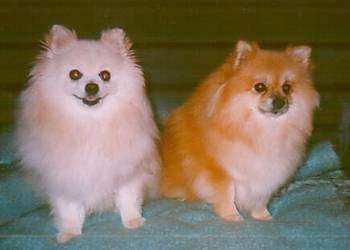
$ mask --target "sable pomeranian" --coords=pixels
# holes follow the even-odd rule
[[[185,104],[173,112],[166,124],[161,146],[164,167],[161,184],[161,193],[167,197],[188,200],[202,200],[212,203],[217,214],[225,220],[234,221],[242,220],[239,211],[249,213],[254,218],[260,220],[268,220],[273,219],[267,209],[267,205],[272,195],[293,176],[302,161],[306,142],[312,131],[313,112],[319,101],[319,96],[313,86],[310,59],[311,48],[305,46],[291,47],[282,52],[259,49],[258,44],[239,41],[234,52],[221,67],[208,77],[198,88]]]
[[[44,43],[45,49],[39,57],[31,72],[29,86],[21,95],[16,140],[19,156],[25,169],[34,176],[35,184],[46,197],[51,205],[55,223],[58,229],[57,241],[61,243],[81,234],[84,219],[90,212],[109,210],[115,207],[120,213],[123,225],[128,228],[136,228],[142,225],[145,220],[142,216],[142,203],[145,198],[156,196],[160,165],[160,158],[157,151],[158,130],[153,120],[152,112],[144,90],[144,80],[142,71],[135,61],[129,40],[122,29],[116,28],[102,32],[100,40],[79,40],[74,32],[60,25],[54,25]]]

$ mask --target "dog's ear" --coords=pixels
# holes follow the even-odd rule
[[[100,40],[104,43],[116,49],[124,56],[128,56],[133,53],[132,52],[131,50],[132,44],[129,39],[126,35],[123,29],[119,28],[112,28],[114,29],[109,29],[102,32]]]
[[[308,67],[310,64],[311,51],[312,51],[311,47],[307,46],[297,46],[295,47],[288,47],[285,52],[286,52],[287,55],[291,57],[296,61],[302,64],[306,67]]]
[[[61,25],[56,25],[52,26],[49,33],[46,37],[44,42],[44,46],[54,52],[57,50],[66,46],[77,39],[76,33],[74,31],[67,28]]]
[[[235,70],[236,69],[245,61],[253,56],[259,48],[257,44],[255,43],[251,43],[244,41],[241,40],[237,42],[234,54],[234,60],[233,64]]]

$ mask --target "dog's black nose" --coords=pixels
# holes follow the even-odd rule
[[[273,112],[276,113],[277,113],[283,109],[287,104],[287,102],[286,98],[279,96],[274,96],[273,99],[272,104],[273,108]]]
[[[93,96],[91,95],[95,95],[97,94],[99,90],[99,86],[95,83],[89,83],[85,86],[85,90],[88,95]]]

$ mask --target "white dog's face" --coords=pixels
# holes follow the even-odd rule
[[[95,41],[89,40],[77,40],[75,33],[61,26],[53,27],[47,42],[48,49],[44,55],[42,62],[43,66],[37,72],[33,72],[33,75],[40,75],[48,92],[61,103],[67,104],[73,102],[83,108],[101,107],[106,103],[108,99],[118,98],[118,96],[126,96],[138,87],[134,85],[140,85],[142,74],[139,68],[135,63],[130,48],[130,44],[125,36],[123,31],[119,29],[114,29],[103,32],[100,40]]]
[[[55,60],[53,60],[53,67],[57,69],[56,74],[57,79],[56,84],[59,85],[57,91],[62,91],[69,97],[73,99],[79,104],[90,106],[101,105],[105,99],[111,95],[115,95],[118,90],[121,91],[120,87],[123,74],[123,58],[109,48],[100,44],[99,42],[83,41],[77,41],[67,51],[55,56]]]

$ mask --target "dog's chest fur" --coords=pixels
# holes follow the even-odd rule
[[[303,136],[298,134],[299,131],[292,129],[288,131],[283,130],[286,126],[277,122],[274,124],[264,121],[260,124],[261,134],[255,134],[252,138],[254,145],[248,145],[239,141],[231,141],[221,137],[218,141],[219,135],[212,133],[212,136],[217,138],[213,141],[221,142],[212,145],[211,150],[219,164],[223,167],[232,178],[235,189],[235,200],[237,206],[246,210],[250,210],[259,204],[267,203],[272,194],[293,175],[300,163],[302,158],[304,149],[303,142]],[[250,126],[247,122],[247,130]]]

